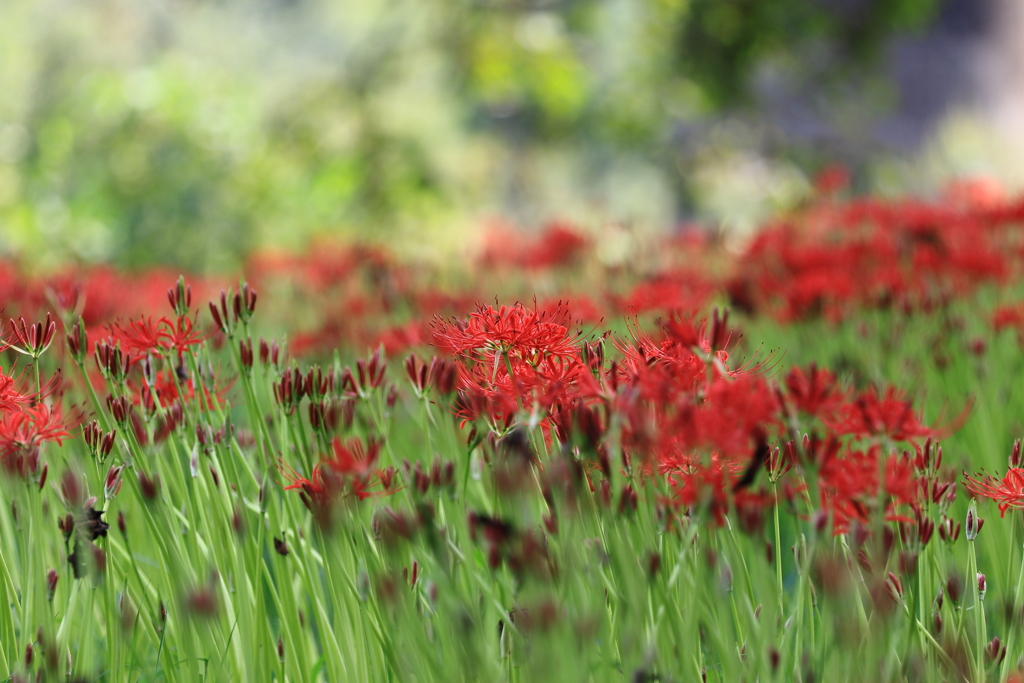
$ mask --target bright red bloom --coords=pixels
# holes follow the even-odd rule
[[[151,353],[165,357],[171,351],[175,351],[179,357],[188,347],[202,343],[204,338],[195,327],[194,321],[187,317],[177,318],[177,324],[164,316],[154,323],[152,317],[143,317],[137,320],[128,322],[127,327],[120,322],[111,324],[108,328],[114,340],[120,343],[122,349],[132,356],[133,360],[137,360]]]
[[[8,411],[13,410],[22,405],[33,401],[33,396],[22,393],[19,389],[19,380],[4,374],[0,367],[0,411]]]
[[[555,356],[574,357],[579,353],[579,333],[570,333],[567,310],[555,314],[529,309],[520,303],[510,306],[502,306],[496,310],[492,306],[480,307],[466,321],[454,320],[436,320],[433,326],[435,344],[455,356],[472,360],[490,360],[505,354],[512,358],[531,364],[543,357]]]
[[[1024,509],[1024,468],[1010,468],[1001,480],[993,476],[972,477],[965,474],[964,484],[973,495],[989,498],[999,503],[1000,516],[1004,516],[1007,509]]]

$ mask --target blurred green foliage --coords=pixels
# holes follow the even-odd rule
[[[669,225],[702,182],[673,141],[673,127],[742,104],[759,63],[784,60],[797,64],[805,50],[829,44],[834,63],[862,64],[891,32],[924,22],[933,8],[933,0],[882,0],[836,3],[796,0],[572,0],[553,2],[518,0],[362,0],[356,4],[306,0],[146,3],[100,0],[68,6],[51,0],[7,0],[0,15],[0,195],[0,250],[47,268],[69,260],[108,260],[130,268],[162,263],[202,273],[231,268],[254,246],[295,244],[318,232],[339,232],[387,239],[400,248],[443,253],[445,245],[465,239],[483,216],[505,216],[524,224],[560,217]]]

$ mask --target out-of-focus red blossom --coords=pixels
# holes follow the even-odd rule
[[[1002,517],[1008,509],[1024,509],[1024,469],[1018,468],[1009,468],[1002,479],[988,475],[981,475],[969,476],[964,472],[964,485],[973,495],[988,498],[997,502]]]
[[[864,391],[840,408],[837,416],[826,418],[825,422],[836,434],[862,437],[877,436],[886,436],[898,441],[906,441],[921,437],[939,437],[947,435],[959,427],[966,418],[970,406],[948,425],[940,428],[929,427],[922,423],[915,413],[912,404],[892,387],[881,393],[873,390]]]
[[[186,403],[198,403],[211,410],[216,406],[224,407],[224,400],[232,384],[217,385],[215,379],[211,386],[205,382],[202,386],[201,397],[197,398],[194,382],[189,379],[182,379],[175,376],[174,371],[165,368],[155,373],[152,386],[145,381],[132,379],[128,381],[132,402],[151,413],[159,407],[165,408],[180,400]]]
[[[842,204],[822,202],[796,215],[762,228],[735,265],[735,276],[725,285],[735,305],[746,310],[770,313],[784,320],[823,317],[834,320],[844,319],[859,308],[882,308],[898,305],[906,309],[927,308],[972,291],[986,283],[1002,283],[1019,264],[1019,256],[1009,224],[1018,219],[1024,207],[1021,201],[1006,203],[998,200],[998,193],[952,187],[943,201],[928,203],[913,200],[887,201],[869,198]]]
[[[638,314],[654,310],[661,311],[691,311],[705,308],[715,293],[716,284],[701,273],[677,271],[671,273],[667,273],[637,285],[625,296],[610,295],[609,298],[617,311],[628,314]]]
[[[510,226],[494,223],[485,234],[485,242],[479,258],[480,265],[486,268],[503,265],[531,269],[540,269],[568,265],[580,257],[589,244],[589,240],[568,224],[555,222],[547,225],[541,233],[532,239],[524,238],[522,231]]]
[[[284,490],[301,490],[307,505],[324,521],[332,505],[341,498],[353,496],[358,500],[392,493],[390,474],[375,467],[382,443],[371,439],[366,445],[356,437],[342,442],[337,436],[332,442],[332,454],[315,465],[309,478],[303,477],[283,462],[279,462],[279,469],[291,483]],[[373,490],[379,484],[381,488]]]
[[[827,370],[818,368],[814,363],[805,370],[796,366],[788,373],[785,379],[787,402],[801,412],[822,419],[832,419],[842,404],[845,396],[838,386],[836,378]]]
[[[0,465],[9,474],[25,478],[34,474],[37,469],[41,446],[48,441],[60,445],[64,439],[70,436],[69,429],[74,426],[55,408],[41,403],[21,410],[0,413]]]
[[[865,452],[852,450],[839,457],[829,458],[819,471],[819,487],[822,509],[833,513],[832,523],[835,533],[846,533],[853,522],[868,523],[881,494],[886,507],[882,511],[887,521],[911,521],[907,516],[898,514],[899,505],[912,506],[918,502],[918,478],[912,461],[909,457],[884,456],[880,446],[874,445]],[[879,479],[880,464],[884,464],[885,480],[880,484]]]

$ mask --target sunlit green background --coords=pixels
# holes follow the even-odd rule
[[[504,0],[274,0],[252,1],[4,0],[0,10],[0,252],[43,268],[70,261],[110,261],[128,268],[163,263],[201,273],[232,269],[255,247],[299,247],[321,232],[386,240],[398,250],[439,259],[472,238],[486,221],[500,218],[527,229],[558,217],[589,225],[612,223],[662,231],[692,219],[744,230],[765,215],[802,201],[814,174],[832,160],[851,166],[858,189],[925,189],[956,164],[919,173],[895,151],[863,145],[866,112],[880,116],[900,103],[892,79],[891,40],[935,32],[936,2],[931,0],[590,0],[537,2]],[[827,123],[843,143],[829,146],[813,136],[791,135],[765,112],[773,95],[827,112]]]

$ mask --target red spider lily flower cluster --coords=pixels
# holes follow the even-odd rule
[[[879,515],[892,521],[916,519],[928,500],[948,507],[951,475],[941,469],[941,455],[934,459],[930,439],[950,430],[926,425],[909,402],[893,390],[854,392],[841,388],[831,374],[815,367],[792,370],[780,384],[765,378],[773,366],[770,357],[738,365],[731,362],[730,347],[734,336],[725,313],[701,320],[676,314],[661,323],[659,333],[652,336],[635,325],[628,341],[616,342],[622,358],[609,362],[605,355],[607,336],[591,341],[566,326],[567,312],[559,319],[518,304],[507,307],[481,307],[467,318],[435,321],[435,345],[447,352],[459,371],[453,410],[465,421],[476,421],[505,443],[522,443],[521,428],[539,425],[547,442],[555,441],[587,458],[608,478],[615,467],[664,477],[672,494],[664,501],[670,506],[703,511],[720,523],[731,509],[739,510],[750,524],[781,498],[808,497],[812,480],[816,497],[810,501],[840,534]],[[615,466],[608,455],[614,445],[608,427],[618,423],[622,462]],[[917,450],[916,458],[895,448],[900,441]],[[528,463],[535,458],[525,442],[520,449]],[[917,439],[929,439],[923,455]],[[412,365],[414,381],[423,372]],[[924,527],[935,528],[931,520],[922,520]]]
[[[1001,283],[1020,267],[1020,253],[1010,226],[1024,213],[1024,202],[975,201],[951,190],[944,199],[934,203],[865,199],[843,204],[825,200],[812,208],[761,230],[737,265],[737,275],[725,284],[734,305],[744,310],[768,312],[784,320],[823,317],[834,320],[845,318],[858,309],[897,306],[908,310],[934,307],[987,283]]]
[[[382,443],[371,439],[365,443],[355,437],[346,441],[334,437],[331,444],[331,453],[314,466],[309,478],[302,476],[282,461],[278,465],[285,478],[291,482],[285,489],[300,491],[305,504],[321,523],[329,523],[332,505],[349,496],[357,500],[390,493],[394,470],[382,470],[376,466]]]
[[[142,359],[149,355],[169,358],[174,357],[180,362],[183,354],[188,348],[202,343],[204,337],[196,327],[194,320],[182,315],[174,321],[163,317],[154,322],[151,317],[145,317],[125,323],[117,322],[109,326],[111,344],[118,344],[132,362]]]

